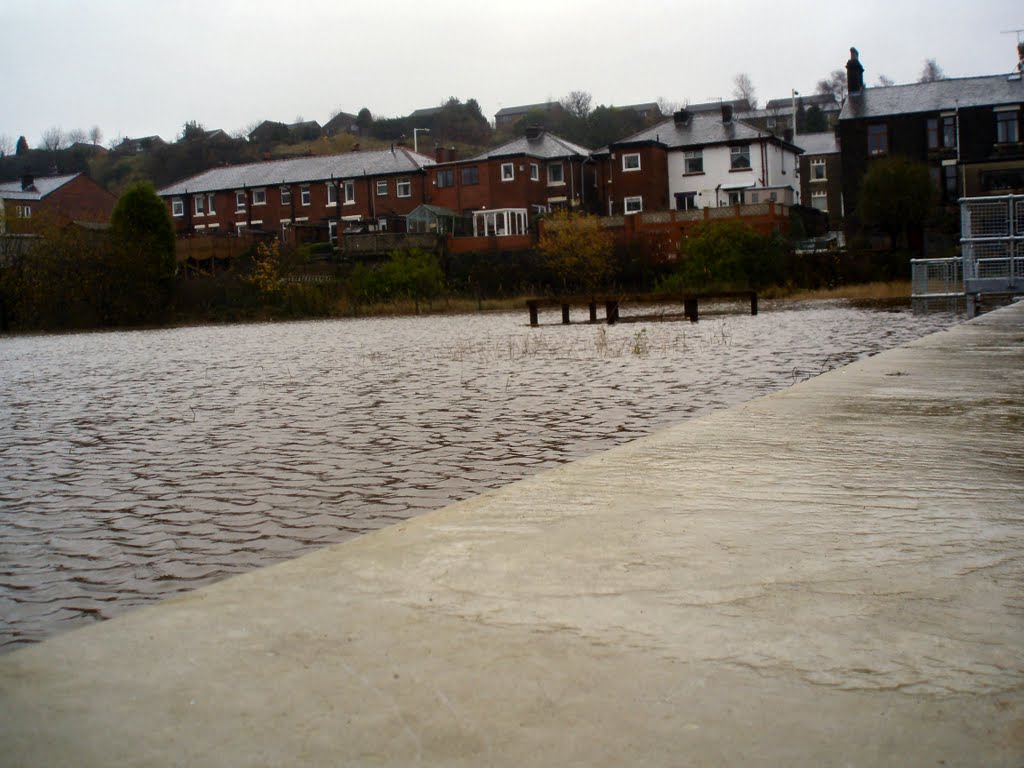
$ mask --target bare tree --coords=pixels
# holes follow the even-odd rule
[[[64,133],[59,126],[54,126],[43,132],[41,143],[44,149],[52,151],[60,150],[66,146],[66,138]]]
[[[86,131],[80,128],[76,128],[69,131],[66,136],[66,144],[69,146],[79,143],[86,143],[88,138]]]
[[[946,79],[946,75],[941,67],[935,59],[926,59],[918,82],[925,83]]]
[[[735,76],[733,81],[734,83],[733,97],[736,99],[745,99],[752,110],[758,108],[756,92],[751,79],[746,73],[740,73]]]
[[[848,89],[847,74],[845,70],[838,69],[832,71],[828,78],[819,81],[816,88],[818,94],[831,96],[836,103],[841,107],[844,105],[848,95]]]
[[[671,116],[683,106],[680,102],[672,100],[659,96],[656,102],[661,113],[666,116]]]
[[[879,87],[889,87],[895,85],[895,82],[890,78],[883,74],[879,74],[877,83]]]
[[[15,141],[8,135],[4,134],[0,134],[0,157],[5,157],[14,153],[15,147]]]
[[[590,93],[582,90],[573,90],[560,101],[561,106],[565,111],[574,116],[583,119],[587,118],[590,114],[592,110],[592,97]]]
[[[98,146],[101,142],[103,138],[103,133],[98,125],[94,125],[89,131],[89,141],[94,145]]]

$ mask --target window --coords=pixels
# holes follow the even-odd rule
[[[1018,112],[1014,110],[1012,111],[1000,111],[996,113],[996,142],[1000,144],[1013,143],[1019,142],[1018,119]]]
[[[291,205],[291,191],[290,187],[282,187],[280,190],[280,197],[281,205]]]
[[[750,169],[751,165],[750,158],[750,145],[736,147],[731,147],[730,151],[731,159],[731,170],[743,170]]]
[[[327,185],[327,206],[333,206],[337,205],[337,185],[333,182],[329,182]]]
[[[703,163],[702,150],[696,150],[694,151],[688,151],[684,152],[684,172],[687,174],[699,174],[703,173]]]
[[[236,211],[240,212],[244,212],[246,208],[246,193],[243,191],[236,191],[235,195],[236,197]]]
[[[817,210],[824,212],[828,212],[827,199],[827,193],[824,191],[815,191],[811,193],[811,207]]]
[[[460,169],[461,183],[464,186],[476,185],[479,184],[479,170],[477,166],[471,166],[469,167],[464,167]]]
[[[397,179],[396,186],[397,197],[402,198],[408,198],[412,196],[411,180],[407,177]]]
[[[868,125],[867,140],[869,156],[876,156],[888,154],[888,135],[887,126],[883,124]]]
[[[539,181],[540,176],[539,171],[539,165],[535,163],[530,163],[530,177],[531,181]]]
[[[743,193],[740,189],[740,191],[730,191],[728,194],[728,201],[729,205],[743,205]]]
[[[933,150],[956,147],[956,127],[955,116],[948,115],[937,118],[931,118],[927,120],[927,140],[929,149]]]
[[[826,161],[823,159],[812,159],[810,162],[810,177],[812,181],[823,181],[827,179],[826,174]]]
[[[559,162],[560,163],[550,163],[547,167],[548,185],[560,185],[564,184],[564,171],[563,164]]]
[[[514,168],[513,163],[501,163],[501,181],[510,181],[514,179]]]
[[[376,192],[377,196],[388,196],[388,181],[385,179],[382,180],[377,180],[376,185]]]
[[[681,211],[686,210],[691,210],[696,209],[696,192],[675,193],[676,209]]]
[[[759,193],[757,192],[752,192],[750,198],[750,202],[753,204],[759,203]]]
[[[196,195],[194,198],[194,212],[196,216],[205,216],[205,197],[202,195]]]
[[[266,204],[266,189],[256,189],[252,191],[253,199],[253,206]]]
[[[943,199],[947,202],[954,202],[958,200],[958,183],[957,166],[954,164],[943,165]]]
[[[643,208],[642,200],[642,196],[637,196],[633,197],[626,197],[624,200],[624,210],[625,214],[633,214],[642,212]]]
[[[622,154],[622,168],[624,172],[629,171],[637,171],[641,170],[641,162],[639,153]]]
[[[207,209],[208,214],[212,216],[215,214],[215,205],[214,207],[215,195],[211,192],[207,197],[208,202]],[[216,226],[215,224],[211,226]]]
[[[329,240],[332,245],[337,245],[337,229],[338,221],[330,221],[328,225],[329,229]]]
[[[437,188],[444,188],[454,186],[454,169],[444,169],[437,172]]]
[[[179,217],[183,216],[184,208],[183,201],[179,198],[174,198],[172,201],[172,215],[175,217]],[[22,207],[18,205],[17,210],[19,219],[23,217],[22,212]]]
[[[310,206],[310,188],[307,184],[300,187],[300,200],[302,206]]]

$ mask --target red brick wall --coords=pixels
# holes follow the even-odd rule
[[[609,199],[612,203],[611,214],[616,215],[623,214],[623,202],[626,197],[643,196],[643,211],[669,210],[667,152],[663,147],[655,146],[634,148],[617,148],[609,155],[599,159],[600,174],[598,184],[601,202],[601,213],[609,215]],[[623,154],[640,154],[640,171],[623,171]]]
[[[550,197],[565,197],[569,200],[580,197],[580,175],[581,159],[545,161],[525,156],[474,161],[465,161],[437,166],[430,169],[430,182],[429,203],[460,212],[483,209],[508,208],[530,208],[534,206],[547,206]],[[547,166],[553,162],[562,162],[564,184],[548,185]],[[473,166],[478,167],[479,185],[463,185],[461,169]],[[452,187],[437,187],[437,174],[443,170],[453,170],[454,183]],[[502,181],[501,166],[510,162],[513,167],[513,179]],[[538,165],[538,180],[531,179],[531,164]],[[587,194],[593,196],[592,187],[588,186]]]
[[[11,232],[33,232],[52,224],[61,225],[74,221],[101,223],[109,222],[116,201],[115,197],[86,176],[80,175],[41,200],[4,200],[7,222]],[[31,208],[31,217],[18,219],[16,213],[18,206]]]

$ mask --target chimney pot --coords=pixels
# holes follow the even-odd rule
[[[34,176],[30,174],[26,174],[22,176],[21,183],[21,187],[24,192],[33,188],[34,188]]]
[[[676,125],[684,126],[689,124],[692,116],[688,109],[683,108],[674,113],[673,118]]]
[[[733,106],[730,104],[722,103],[722,122],[727,124],[731,123],[733,115]]]
[[[863,75],[864,69],[859,60],[859,53],[856,48],[850,47],[850,58],[846,65],[847,75],[847,91],[851,95],[860,93],[864,88],[864,82]]]
[[[532,125],[527,128],[525,133],[527,140],[535,140],[539,139],[543,132],[543,127],[536,125]]]

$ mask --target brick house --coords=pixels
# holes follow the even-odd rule
[[[842,183],[842,162],[838,140],[833,131],[819,133],[801,134],[796,137],[796,142],[804,152],[800,159],[801,200],[807,205],[828,215],[829,230],[835,230],[840,228],[843,218]]]
[[[459,213],[471,215],[474,236],[501,236],[526,235],[530,230],[530,217],[553,209],[585,207],[587,190],[592,191],[594,182],[589,159],[590,150],[540,129],[531,129],[525,134],[469,159],[436,164],[429,169],[428,203]]]
[[[718,112],[680,110],[671,118],[608,146],[595,154],[599,170],[596,193],[603,213],[610,215],[639,213],[645,211],[683,210],[774,201],[787,204],[799,203],[798,157],[802,150],[780,138],[735,119],[731,105],[723,104]]]
[[[81,173],[67,175],[42,177],[24,176],[18,181],[0,183],[0,230],[15,233],[30,233],[38,230],[46,223],[52,224],[83,223],[100,224],[109,222],[117,199],[87,176]]]
[[[873,160],[895,155],[928,165],[941,205],[954,205],[959,197],[1024,192],[1024,124],[1024,86],[1019,69],[1012,74],[950,79],[922,83],[866,88],[857,50],[853,48],[847,66],[849,96],[839,119],[839,134],[842,151],[843,198],[848,217],[855,219],[862,180]]]
[[[339,155],[296,158],[212,169],[163,188],[157,192],[166,202],[179,235],[255,232],[275,234],[288,241],[294,227],[318,230],[316,239],[335,241],[338,226],[359,222],[386,229],[388,221],[404,216],[426,200],[427,171],[434,161],[400,146],[387,150],[348,153]]]

